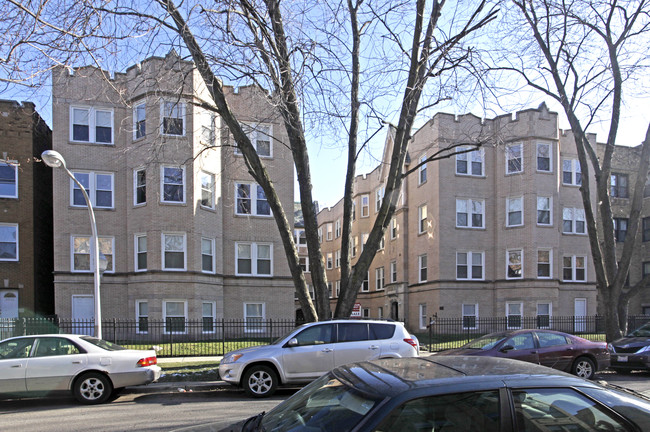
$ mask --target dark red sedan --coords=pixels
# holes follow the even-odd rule
[[[610,355],[605,342],[594,342],[572,335],[553,330],[525,329],[492,333],[472,341],[460,348],[443,351],[433,355],[472,355],[510,358],[543,365],[574,374],[582,378],[591,379],[597,371],[606,369],[610,363]]]

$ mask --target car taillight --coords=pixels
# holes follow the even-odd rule
[[[157,364],[157,357],[153,356],[154,357],[141,358],[143,359],[138,360],[137,365],[139,367],[143,367],[155,365]]]
[[[409,338],[405,338],[404,341],[412,346],[416,349],[417,349],[417,344],[413,339]]]

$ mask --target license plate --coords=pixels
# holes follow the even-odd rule
[[[618,356],[617,360],[620,362],[627,362],[628,360],[628,356]]]

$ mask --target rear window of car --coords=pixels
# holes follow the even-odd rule
[[[396,327],[395,325],[387,323],[371,323],[370,326],[370,339],[374,340],[387,339],[392,338],[395,333]]]
[[[104,340],[91,337],[81,337],[81,339],[87,342],[105,350],[110,351],[118,351],[128,349],[118,345]]]

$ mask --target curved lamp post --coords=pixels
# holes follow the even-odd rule
[[[47,150],[42,153],[41,157],[44,163],[50,167],[55,168],[62,168],[65,172],[79,187],[85,199],[88,209],[90,220],[92,233],[91,252],[94,262],[94,313],[95,317],[94,324],[94,335],[98,338],[102,339],[100,295],[100,256],[99,251],[98,236],[94,211],[90,200],[85,188],[74,176],[67,168],[64,158],[59,152],[52,150]],[[104,266],[107,260],[104,257]]]

